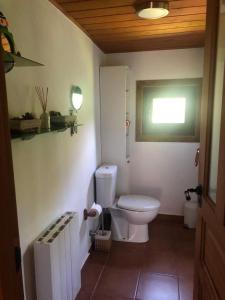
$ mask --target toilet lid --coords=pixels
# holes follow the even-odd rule
[[[118,201],[117,206],[124,209],[136,211],[149,211],[160,207],[160,201],[151,197],[139,195],[124,195],[126,196],[121,196]]]

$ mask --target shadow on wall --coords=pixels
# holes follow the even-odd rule
[[[148,188],[145,186],[137,186],[139,187],[133,188],[131,186],[131,193],[134,194],[147,195],[149,196],[160,200],[162,195],[162,188],[152,187],[150,188],[149,186]],[[151,190],[151,191],[149,194],[149,190]]]

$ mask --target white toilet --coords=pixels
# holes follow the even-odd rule
[[[157,215],[159,210],[160,204],[159,200],[150,197],[138,195],[125,195],[115,199],[116,188],[117,166],[113,165],[104,165],[97,169],[95,174],[96,180],[97,203],[101,205],[104,208],[109,208],[112,220],[112,236],[113,240],[120,241],[141,243],[149,241],[148,225]]]

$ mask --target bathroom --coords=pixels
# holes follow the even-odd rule
[[[71,112],[71,86],[79,87],[82,91],[83,103],[79,110],[74,112],[79,125],[70,130],[35,135],[32,139],[24,140],[17,138],[11,140],[16,209],[18,219],[19,245],[22,260],[18,278],[22,290],[20,299],[38,300],[37,295],[34,252],[34,243],[40,235],[49,225],[66,212],[76,212],[78,217],[77,230],[77,255],[78,266],[81,271],[81,287],[77,294],[76,300],[101,299],[127,300],[131,299],[146,300],[193,300],[194,279],[195,229],[184,228],[184,208],[186,201],[184,192],[199,185],[199,167],[196,162],[200,141],[199,137],[189,141],[178,140],[174,141],[142,141],[137,138],[137,105],[138,83],[143,82],[203,79],[204,75],[204,56],[210,54],[204,50],[204,37],[206,10],[206,1],[198,0],[199,4],[194,9],[199,9],[197,24],[199,33],[187,35],[184,39],[178,37],[165,40],[167,45],[149,44],[149,50],[145,49],[145,43],[130,44],[130,49],[119,51],[123,44],[118,43],[111,52],[107,47],[111,47],[110,40],[104,44],[105,52],[99,43],[94,43],[89,34],[81,28],[77,21],[84,18],[88,29],[89,15],[97,8],[99,13],[104,11],[98,8],[100,0],[77,1],[59,0],[0,0],[0,11],[6,16],[9,23],[8,29],[13,33],[17,51],[26,57],[44,65],[39,67],[15,67],[5,75],[9,117],[13,118],[31,112],[40,117],[42,110],[35,87],[42,87],[48,94],[47,112],[54,111],[67,115]],[[119,240],[114,228],[112,233],[113,239],[109,253],[93,250],[93,234],[99,226],[100,218],[89,217],[84,221],[84,210],[89,211],[94,203],[98,201],[98,191],[96,171],[103,164],[117,166],[116,200],[122,195],[140,195],[156,199],[156,211],[149,224],[145,224],[144,234],[139,233],[133,241],[129,241],[129,234]],[[82,8],[73,11],[75,20],[66,14],[60,5],[64,4],[68,7],[75,3]],[[119,18],[115,6],[122,1],[111,1],[110,9],[115,9],[115,18]],[[172,6],[179,2],[187,9],[187,0],[171,1]],[[82,9],[85,1],[90,5],[90,11]],[[12,299],[1,296],[1,276],[0,279],[0,300]],[[223,289],[215,283],[217,294]],[[124,96],[120,96],[120,83],[123,87]],[[191,194],[192,201],[197,201],[197,195]],[[92,32],[98,32],[98,22]],[[132,1],[126,1],[125,6],[129,6]],[[81,9],[84,17],[78,17]],[[110,217],[107,209],[106,219]],[[214,298],[195,298],[208,300]],[[198,128],[200,118],[196,122]],[[180,46],[174,46],[180,41]]]
[[[84,284],[79,295],[78,299],[120,299],[192,299],[193,287],[194,245],[195,230],[191,229],[184,229],[183,219],[185,198],[184,191],[189,187],[197,187],[198,179],[198,169],[195,165],[195,157],[199,146],[199,142],[189,143],[159,142],[149,143],[137,142],[135,129],[136,93],[136,81],[149,80],[188,78],[201,78],[203,74],[203,49],[187,49],[189,50],[164,51],[159,55],[157,51],[149,53],[139,53],[111,54],[107,56],[106,66],[101,69],[102,80],[100,84],[101,96],[101,124],[102,162],[107,165],[95,171],[97,202],[104,205],[105,193],[109,192],[106,186],[113,180],[109,175],[114,176],[115,168],[106,162],[114,161],[119,168],[117,175],[117,197],[128,194],[135,195],[144,195],[160,201],[159,215],[154,222],[149,224],[149,240],[146,244],[146,232],[135,229],[130,224],[128,229],[121,219],[126,218],[119,213],[114,203],[114,208],[110,209],[113,239],[119,241],[113,244],[112,252],[108,255],[92,254],[83,269],[82,277]],[[125,108],[120,96],[120,82],[123,87],[127,72],[129,88],[128,105],[130,121],[128,150],[123,140],[124,130],[119,128],[126,114],[120,112]],[[119,203],[117,198],[117,207],[130,209],[130,195],[127,203]],[[146,205],[145,200],[138,196],[134,200],[140,204],[142,199]],[[109,130],[117,119],[113,133]],[[106,203],[106,207],[111,207],[110,203]],[[141,215],[140,219],[144,220],[145,216]],[[173,68],[173,74],[171,74],[171,64]],[[154,284],[158,284],[158,288],[154,288]],[[136,207],[138,211],[144,208]],[[125,285],[128,279],[130,285]],[[106,201],[110,201],[109,194]],[[93,277],[94,273],[98,280]],[[131,222],[136,224],[137,220]],[[152,288],[150,282],[154,283]],[[195,196],[190,196],[195,200]],[[122,157],[126,157],[125,161]]]

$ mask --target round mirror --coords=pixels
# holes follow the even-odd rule
[[[81,88],[77,86],[72,86],[71,91],[71,102],[73,109],[77,111],[81,108],[83,101],[83,97]]]

